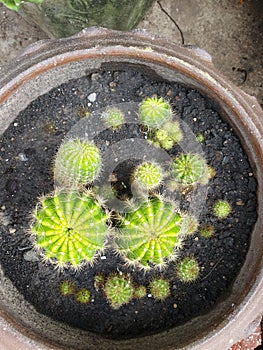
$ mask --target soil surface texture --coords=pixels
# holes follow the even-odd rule
[[[179,325],[198,315],[208,312],[231,291],[231,286],[243,263],[249,246],[250,234],[256,219],[256,181],[246,155],[237,137],[229,125],[221,118],[219,109],[212,101],[198,92],[181,85],[153,79],[150,75],[131,69],[120,71],[108,71],[96,72],[59,86],[31,103],[9,127],[0,140],[0,246],[0,260],[6,274],[22,294],[42,313],[73,326],[99,333],[106,337],[121,338],[138,336],[153,333]],[[164,270],[152,269],[145,271],[126,265],[122,257],[115,254],[112,248],[106,249],[92,266],[85,266],[79,271],[69,268],[63,270],[57,269],[51,263],[43,261],[39,253],[32,248],[32,238],[29,234],[33,212],[41,195],[54,192],[53,165],[56,152],[64,138],[76,123],[81,123],[94,111],[107,105],[132,102],[139,103],[145,98],[153,95],[162,96],[171,103],[175,117],[179,120],[186,135],[191,128],[193,135],[202,135],[205,139],[199,144],[208,164],[214,169],[214,175],[205,187],[205,199],[198,217],[199,227],[194,233],[186,238],[177,260],[168,263]],[[144,285],[147,293],[143,298],[134,298],[128,303],[114,310],[106,298],[102,287],[94,286],[94,277],[100,274],[106,279],[113,273],[129,275],[134,285]],[[112,148],[117,141],[129,139],[145,141],[145,131],[139,123],[127,123],[117,130],[104,130],[94,140],[102,153]],[[144,148],[139,155],[118,164],[118,155],[112,178],[120,198],[127,193],[130,197],[128,172],[143,159]],[[184,256],[194,256],[199,263],[200,271],[198,279],[191,283],[183,283],[176,275],[176,265]],[[161,276],[169,281],[170,295],[162,301],[155,299],[149,290],[150,280]],[[87,304],[76,301],[76,293],[64,297],[60,292],[60,285],[64,280],[73,282],[75,291],[85,288],[91,292],[91,299]],[[227,200],[231,206],[231,213],[224,219],[215,218],[212,208],[217,199]],[[185,211],[194,203],[190,188],[181,195],[180,210]],[[200,236],[200,229],[207,224],[214,226],[214,235],[209,238]],[[179,144],[166,152],[171,159],[183,151]],[[162,185],[159,191],[166,196],[166,188]]]

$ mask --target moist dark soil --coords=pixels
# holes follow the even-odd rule
[[[0,260],[6,275],[30,303],[40,312],[70,325],[102,334],[105,337],[121,338],[138,336],[163,330],[179,325],[196,316],[207,312],[231,292],[231,286],[243,263],[249,246],[250,235],[257,217],[256,210],[256,181],[246,155],[237,137],[229,125],[221,118],[219,109],[212,101],[198,92],[176,83],[169,83],[133,69],[118,71],[108,71],[96,72],[64,84],[33,101],[17,118],[2,136],[0,143],[0,172],[1,176],[0,199],[0,231]],[[32,249],[32,240],[28,234],[31,223],[31,214],[36,206],[39,196],[50,193],[54,190],[53,169],[53,160],[57,150],[63,139],[75,124],[97,109],[112,104],[127,102],[139,102],[151,95],[162,96],[171,103],[175,115],[187,124],[195,135],[201,133],[205,140],[200,144],[208,163],[215,171],[215,176],[208,182],[206,201],[199,218],[200,226],[210,224],[214,226],[215,234],[209,239],[201,236],[198,230],[186,239],[178,259],[181,260],[185,256],[195,256],[200,266],[200,276],[194,283],[184,283],[179,280],[175,272],[177,261],[171,262],[163,270],[153,269],[146,272],[126,265],[120,256],[116,256],[110,248],[99,257],[93,266],[86,266],[77,272],[69,268],[62,270],[56,269],[50,262],[43,262],[40,255]],[[143,285],[147,288],[147,295],[140,299],[134,299],[117,309],[113,309],[106,299],[102,289],[96,290],[94,286],[94,276],[101,274],[106,277],[115,272],[129,274],[134,284]],[[145,133],[142,127],[138,125],[123,125],[118,131],[105,130],[97,137],[96,143],[103,152],[118,140],[124,140],[128,138],[145,139]],[[60,283],[66,280],[74,282],[75,289],[86,288],[91,292],[92,297],[90,303],[82,304],[77,302],[74,295],[62,296],[59,290]],[[164,301],[158,301],[151,296],[148,283],[156,276],[163,276],[170,281],[170,295]],[[139,159],[131,159],[117,166],[114,173],[117,179],[115,186],[119,196],[126,191],[129,181],[126,172],[131,173],[132,165],[138,163]],[[212,212],[213,203],[218,199],[226,199],[230,204],[232,209],[230,215],[224,220],[217,219]],[[171,157],[182,151],[178,145],[167,152]]]

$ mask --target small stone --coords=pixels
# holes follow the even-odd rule
[[[90,102],[95,102],[96,100],[97,94],[96,93],[92,93],[87,96],[89,97],[87,97]]]
[[[112,82],[109,83],[109,87],[112,89],[114,89],[115,86],[116,88],[116,83],[112,81]]]
[[[26,261],[36,262],[39,261],[39,258],[36,252],[37,251],[32,250],[28,250],[30,251],[25,252],[23,256]]]
[[[91,74],[91,80],[94,81],[98,80],[100,78],[100,74],[98,73],[95,73]]]
[[[118,181],[118,177],[117,174],[113,173],[112,172],[109,176],[109,181],[112,182],[117,182]]]
[[[23,153],[19,153],[18,156],[21,161],[24,162],[28,161],[28,160],[27,156]]]
[[[9,228],[9,232],[12,234],[16,232],[16,229],[14,228]]]

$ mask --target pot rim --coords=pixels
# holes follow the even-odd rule
[[[11,95],[33,79],[56,67],[62,67],[77,61],[94,58],[102,60],[106,57],[117,61],[126,58],[146,64],[154,63],[166,68],[177,71],[191,81],[195,88],[215,100],[220,106],[227,120],[237,133],[248,156],[258,182],[258,219],[252,234],[251,245],[255,247],[260,243],[260,234],[262,230],[263,162],[263,113],[256,99],[248,95],[235,86],[214,69],[210,56],[202,50],[195,48],[187,48],[153,36],[143,31],[119,32],[101,28],[89,28],[70,38],[42,41],[30,46],[4,69],[8,73],[0,78],[0,105],[7,105]],[[243,266],[233,286],[233,292],[239,293],[240,286],[244,285],[247,269],[253,269],[254,273],[243,293],[243,300],[234,309],[229,308],[227,317],[205,336],[184,347],[184,349],[220,349],[227,348],[245,336],[245,331],[258,315],[263,315],[263,302],[261,295],[263,288],[263,261],[261,253],[257,251],[249,253]],[[27,330],[21,328],[15,323],[21,333],[29,334]],[[0,108],[0,124],[4,116]],[[157,334],[156,337],[161,341],[162,337]],[[166,337],[170,333],[166,331]],[[172,349],[169,345],[166,349]],[[227,340],[224,334],[228,335]]]

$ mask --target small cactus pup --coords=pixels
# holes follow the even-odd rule
[[[198,219],[193,215],[183,215],[182,219],[181,232],[182,235],[190,235],[196,232],[198,228],[199,224]]]
[[[214,237],[215,232],[214,228],[211,224],[207,224],[201,227],[199,232],[201,237],[208,238],[212,237],[213,235]]]
[[[104,124],[109,128],[113,128],[111,129],[115,130],[121,127],[121,126],[124,122],[124,119],[123,112],[119,109],[115,107],[111,107],[106,110],[106,111],[102,113],[102,117]]]
[[[114,274],[110,276],[109,276],[104,286],[104,290],[106,297],[110,304],[113,309],[117,309],[121,307],[122,305],[126,304],[132,299],[134,291],[134,288],[130,279],[128,275]]]
[[[172,118],[172,111],[170,106],[168,102],[164,101],[163,97],[157,98],[159,97],[150,97],[142,101],[139,107],[139,118],[142,124],[150,128],[151,129],[157,129],[161,127],[164,123]]]
[[[231,210],[231,206],[230,205],[227,201],[223,200],[219,200],[214,204],[213,209],[213,211],[216,217],[221,220],[221,219],[225,219],[229,214]]]
[[[193,185],[197,183],[204,183],[207,178],[208,180],[208,167],[205,159],[198,154],[186,154],[182,153],[176,158],[174,160],[172,164],[172,173],[175,179],[179,182],[185,185]]]
[[[126,213],[121,221],[120,226],[116,235],[116,251],[122,255],[128,264],[135,265],[143,269],[148,269],[152,267],[164,267],[167,261],[176,258],[176,249],[181,248],[182,240],[180,233],[181,225],[181,215],[175,209],[174,205],[169,202],[164,202],[162,199],[155,197],[143,203],[139,208],[132,212]]]
[[[104,276],[101,274],[97,274],[99,275],[94,276],[94,287],[97,292],[100,288],[102,288],[104,284]]]
[[[158,129],[155,134],[155,139],[157,140],[153,142],[149,142],[151,143],[156,147],[161,147],[167,150],[169,150],[173,147],[175,142],[173,140],[168,134],[165,130],[161,129]]]
[[[178,121],[167,121],[162,125],[161,129],[158,129],[155,134],[155,137],[163,148],[167,150],[171,149],[174,145],[175,144],[180,142],[183,138],[183,133],[180,127],[180,125]]]
[[[145,297],[147,292],[146,289],[146,287],[142,285],[138,285],[140,286],[136,286],[134,289],[133,297],[137,299],[139,299]]]
[[[61,268],[71,266],[77,270],[84,261],[93,264],[97,251],[104,249],[104,245],[105,237],[108,231],[107,221],[109,216],[102,208],[100,204],[95,200],[90,192],[81,193],[74,191],[68,192],[57,191],[52,195],[42,197],[34,213],[34,222],[32,228],[32,232],[35,242],[35,247],[41,250],[44,259],[56,265]]]
[[[162,168],[158,164],[149,162],[143,162],[136,167],[133,174],[133,178],[136,184],[138,184],[140,188],[141,187],[148,189],[146,190],[151,190],[155,189],[161,184],[163,177],[163,172]]]
[[[63,296],[67,296],[73,294],[75,290],[74,284],[73,282],[68,280],[65,280],[61,282],[59,288],[60,294]]]
[[[77,188],[82,187],[96,179],[100,171],[101,167],[101,155],[99,149],[91,141],[76,139],[73,139],[63,142],[58,151],[55,158],[54,170],[54,174],[55,182],[58,187],[69,188]]]
[[[192,257],[185,257],[184,259],[179,262],[176,269],[178,278],[183,282],[192,282],[198,278],[200,269],[199,265],[196,259]]]
[[[75,297],[78,302],[82,304],[85,304],[89,302],[91,298],[91,294],[90,291],[84,288],[79,289],[75,294]]]
[[[151,295],[156,299],[161,300],[161,301],[167,298],[170,294],[170,289],[169,282],[167,279],[161,278],[156,278],[151,281],[149,286]]]
[[[196,141],[200,143],[203,143],[205,139],[203,135],[204,134],[198,133],[196,136]]]

